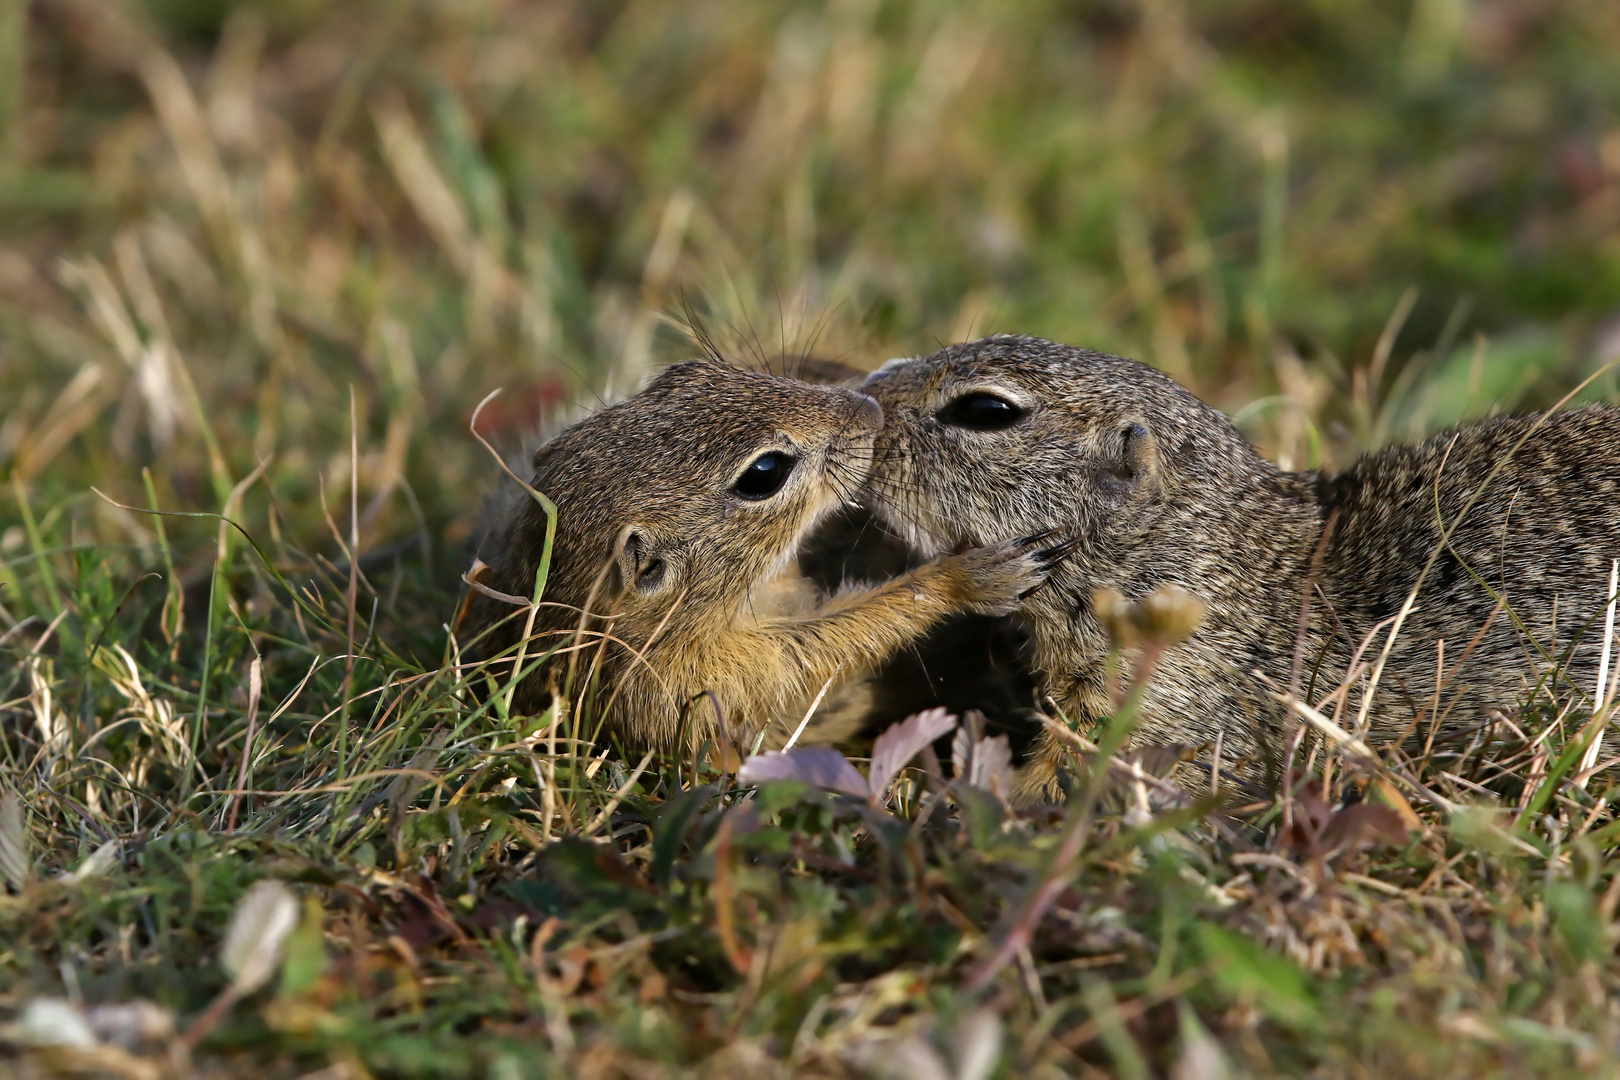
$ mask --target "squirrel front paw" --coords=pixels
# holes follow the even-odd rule
[[[1055,567],[1073,551],[1079,541],[1072,539],[1055,541],[1055,532],[1048,531],[1019,539],[999,542],[946,558],[955,561],[964,578],[964,602],[972,611],[992,615],[1005,615],[1015,611],[1022,600],[1045,583]]]

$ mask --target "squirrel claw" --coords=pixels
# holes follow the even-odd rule
[[[1023,601],[1046,585],[1050,579],[1049,575],[1056,566],[1073,551],[1078,543],[1076,539],[1034,554],[1033,558],[1043,574],[1042,580],[1027,590],[1019,594],[1019,600]]]
[[[1057,529],[1047,529],[1012,541],[1014,546],[1020,548],[1027,548],[1032,547],[1044,540],[1048,539],[1056,533]]]
[[[969,574],[968,604],[971,609],[985,614],[1004,615],[1016,610],[1020,602],[1043,585],[1057,563],[1073,549],[1073,543],[1066,541],[1054,545],[1048,544],[1056,531],[1048,530],[1025,538],[988,545],[950,558],[958,559]],[[1037,551],[1032,548],[1047,542],[1047,547]]]
[[[1046,566],[1054,566],[1065,559],[1079,547],[1082,538],[1078,536],[1073,536],[1055,545],[1034,553],[1034,557],[1037,561]]]

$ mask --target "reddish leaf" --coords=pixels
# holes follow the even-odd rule
[[[741,784],[756,784],[779,779],[796,779],[815,786],[862,798],[868,797],[867,782],[840,752],[830,747],[796,747],[785,752],[773,751],[758,755],[745,762],[736,776]]]
[[[914,714],[885,730],[875,741],[872,752],[868,789],[875,798],[882,799],[894,778],[919,752],[956,727],[957,719],[942,708],[935,708]]]
[[[1320,854],[1320,837],[1333,815],[1333,808],[1324,798],[1320,780],[1312,779],[1299,790],[1294,799],[1293,820],[1284,840],[1287,846],[1311,858],[1318,858]]]
[[[1337,813],[1322,831],[1319,842],[1327,851],[1344,851],[1372,845],[1379,842],[1402,846],[1407,840],[1407,828],[1400,814],[1391,808],[1363,801],[1344,808]]]
[[[982,739],[974,746],[969,784],[989,791],[1004,799],[1011,791],[1014,774],[1010,744],[1005,734],[986,739]]]
[[[1389,807],[1363,801],[1336,809],[1324,797],[1320,781],[1312,780],[1295,796],[1293,822],[1285,838],[1285,845],[1311,860],[1330,859],[1346,852],[1380,843],[1399,845],[1407,842],[1408,824],[1399,812]]]
[[[952,765],[953,775],[958,779],[966,779],[970,774],[974,743],[972,734],[966,726],[956,731],[952,741],[950,758]]]

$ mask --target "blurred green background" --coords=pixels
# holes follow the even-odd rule
[[[1620,351],[1620,8],[1610,0],[1265,0],[687,2],[0,0],[0,467],[16,484],[0,502],[5,554],[20,550],[18,491],[88,536],[150,543],[150,526],[85,494],[90,485],[142,505],[144,465],[164,506],[212,509],[262,459],[269,498],[248,497],[247,520],[330,550],[319,502],[347,503],[350,394],[357,414],[364,548],[421,528],[454,551],[494,473],[466,431],[473,405],[503,385],[485,426],[514,448],[544,419],[633,387],[651,364],[693,351],[673,316],[700,319],[742,360],[806,351],[863,365],[993,331],[1025,331],[1158,364],[1237,417],[1250,437],[1287,466],[1341,463],[1358,450],[1492,409],[1546,404]],[[1586,395],[1615,393],[1607,374]]]

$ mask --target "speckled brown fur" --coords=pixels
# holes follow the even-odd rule
[[[1223,730],[1226,761],[1247,758],[1252,776],[1282,752],[1284,717],[1252,672],[1257,668],[1279,685],[1289,685],[1312,556],[1323,545],[1301,658],[1301,683],[1314,701],[1341,683],[1355,646],[1401,607],[1448,523],[1483,489],[1427,577],[1394,649],[1369,717],[1375,738],[1427,732],[1435,700],[1437,643],[1444,641],[1446,659],[1438,710],[1441,727],[1456,730],[1513,705],[1554,666],[1582,693],[1592,693],[1611,558],[1620,557],[1620,409],[1595,405],[1550,416],[1495,419],[1367,456],[1339,474],[1280,471],[1254,451],[1226,418],[1164,375],[1140,363],[1027,337],[994,337],[885,366],[863,386],[886,410],[871,485],[874,510],[921,552],[936,552],[1054,528],[1081,538],[1076,551],[1023,607],[1049,693],[1072,719],[1089,723],[1107,714],[1104,633],[1090,607],[1093,591],[1108,586],[1135,600],[1162,584],[1177,584],[1208,603],[1203,628],[1165,657],[1143,704],[1138,741],[1207,742]],[[969,430],[943,421],[940,410],[966,393],[983,390],[1017,404],[1024,415],[1004,431]],[[1049,744],[1026,775],[1029,786],[1051,793],[1056,750]],[[1490,625],[1461,666],[1457,661],[1488,621]],[[1351,691],[1347,725],[1359,709],[1358,691]],[[1494,590],[1509,606],[1493,620]]]
[[[600,703],[612,702],[607,722],[630,746],[675,746],[684,716],[694,738],[714,733],[715,711],[701,695],[711,691],[733,737],[747,738],[770,724],[768,743],[780,742],[828,680],[854,678],[957,611],[1008,612],[1048,571],[1031,544],[1009,543],[940,558],[876,587],[824,596],[799,577],[793,561],[803,538],[824,515],[852,501],[866,476],[882,414],[872,400],[847,388],[816,386],[705,360],[666,368],[640,393],[565,430],[536,452],[532,485],[557,503],[558,525],[549,578],[528,655],[571,640],[587,607],[577,669],[589,670],[603,636]],[[492,531],[481,549],[489,589],[519,596],[531,595],[547,522],[538,504],[526,497],[511,517]],[[479,655],[511,654],[524,620],[503,602],[475,594],[462,636],[484,635]],[[733,487],[745,468],[771,450],[797,459],[786,485],[766,499],[743,499]],[[539,707],[566,664],[561,656],[520,686],[516,704],[527,711]]]

